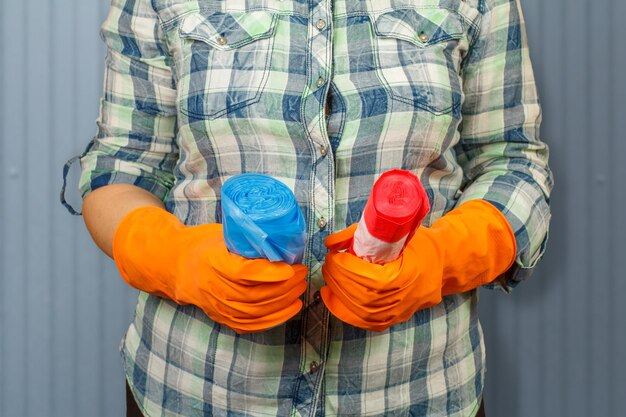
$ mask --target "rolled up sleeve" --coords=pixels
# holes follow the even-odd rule
[[[106,185],[119,183],[136,185],[152,193],[163,200],[174,183],[173,169],[178,158],[178,149],[176,143],[176,87],[172,72],[171,57],[167,54],[158,18],[149,0],[113,0],[109,13],[101,29],[101,36],[107,47],[103,94],[100,104],[100,112],[97,121],[97,133],[89,149],[81,158],[81,176],[79,186],[83,198],[95,189]]]
[[[541,111],[528,49],[524,23],[519,0],[486,0],[480,4],[482,16],[480,30],[465,60],[463,70],[465,100],[462,108],[463,118],[460,142],[456,147],[457,158],[464,171],[464,189],[458,204],[474,199],[487,200],[502,211],[514,231],[517,243],[517,258],[512,268],[491,287],[495,286],[508,291],[530,275],[543,253],[546,244],[550,219],[549,196],[554,182],[548,164],[548,146],[539,139]]]

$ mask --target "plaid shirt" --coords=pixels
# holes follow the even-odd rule
[[[416,313],[411,319],[380,333],[357,329],[332,317],[319,298],[325,236],[359,220],[373,184],[380,174],[395,167],[413,171],[423,182],[433,208],[424,223],[428,225],[465,200],[486,199],[501,209],[515,231],[518,247],[517,263],[506,275],[509,288],[527,276],[542,255],[550,216],[548,202],[552,181],[547,165],[547,146],[538,139],[540,112],[519,3],[513,0],[114,0],[101,32],[108,48],[104,92],[96,137],[82,156],[81,193],[112,183],[130,183],[148,190],[165,201],[166,208],[188,225],[220,221],[220,187],[227,178],[243,172],[260,172],[278,178],[293,190],[307,220],[308,236],[305,259],[310,275],[303,310],[289,322],[264,332],[240,335],[206,317],[200,309],[141,293],[134,320],[120,346],[128,380],[142,410],[149,416],[474,416],[482,394],[484,375],[484,345],[477,313],[477,291],[445,297],[440,305]]]

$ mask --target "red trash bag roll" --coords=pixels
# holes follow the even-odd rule
[[[376,181],[354,235],[350,251],[357,256],[372,263],[383,264],[394,260],[399,257],[402,251],[430,209],[430,205],[425,191],[417,176],[407,170],[391,170],[382,174],[380,178]]]

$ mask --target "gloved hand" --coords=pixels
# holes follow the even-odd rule
[[[303,306],[298,297],[306,290],[307,284],[305,279],[307,272],[305,265],[289,265],[283,262],[271,262],[265,259],[248,259],[229,252],[224,242],[221,224],[209,224],[187,227],[173,215],[158,207],[143,207],[132,211],[123,218],[116,230],[113,242],[113,256],[120,273],[130,286],[157,296],[169,298],[180,304],[192,304],[198,306],[214,321],[227,325],[239,333],[259,331],[270,328],[284,322],[295,315]]]
[[[516,241],[510,226],[502,213],[490,203],[480,200],[471,200],[451,211],[434,223],[430,228],[420,227],[407,245],[399,258],[384,265],[369,263],[347,252],[339,252],[349,248],[357,225],[352,226],[327,237],[325,244],[330,249],[322,269],[327,285],[321,288],[322,298],[331,313],[344,322],[367,330],[382,331],[394,324],[406,321],[417,311],[440,303],[443,296],[468,291],[494,280],[511,266],[516,256]]]

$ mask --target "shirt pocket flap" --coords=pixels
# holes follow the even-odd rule
[[[395,38],[408,41],[419,47],[426,47],[444,41],[461,38],[465,34],[463,21],[461,16],[449,10],[440,8],[418,9],[420,8],[411,8],[409,9],[400,9],[387,12],[373,17],[374,29],[378,36]]]
[[[276,15],[266,11],[254,11],[242,13],[224,13],[218,12],[210,14],[192,13],[185,17],[179,29],[180,37],[202,41],[219,50],[232,50],[257,40],[273,36],[276,24]]]

